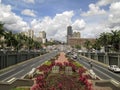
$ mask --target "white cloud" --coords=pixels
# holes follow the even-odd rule
[[[85,16],[89,16],[98,15],[102,15],[106,14],[106,11],[104,9],[100,9],[97,5],[93,4],[90,4],[89,7],[89,11],[85,12],[84,12],[80,15]]]
[[[20,31],[24,31],[28,29],[29,27],[26,22],[23,21],[21,17],[17,16],[16,14],[11,11],[11,6],[9,5],[6,6],[2,4],[0,4],[0,12],[1,10],[0,16],[0,20],[2,23],[6,23],[3,25],[9,30],[13,30],[19,32]]]
[[[33,3],[34,5],[35,1],[33,0],[24,0],[24,2],[29,3]]]
[[[93,37],[99,37],[100,33],[105,32],[110,32],[112,30],[120,30],[120,0],[118,3],[117,1],[119,0],[100,0],[97,4],[93,4],[93,7],[91,4],[91,6],[89,5],[90,10],[86,13],[84,13],[83,17],[84,17],[86,22],[87,22],[85,29],[82,31],[81,30],[82,35],[81,33],[82,37],[88,38],[87,37],[95,38]],[[107,5],[110,4],[109,10],[105,12],[107,13],[105,14],[100,14],[95,16],[94,15],[93,13],[98,13],[96,12],[100,13],[97,11],[101,11],[99,7],[101,7]],[[100,3],[101,1],[101,5]],[[97,16],[97,18],[95,17]]]
[[[117,3],[112,3],[110,7],[110,10],[108,18],[108,26],[111,28],[118,28],[118,26],[120,30],[120,2],[115,2]]]
[[[34,16],[36,16],[34,11],[29,9],[26,9],[22,11],[21,14],[28,16],[36,17]]]
[[[95,4],[98,6],[107,6],[105,5],[111,4],[115,2],[119,2],[119,0],[100,0]]]
[[[34,29],[36,33],[40,33],[38,32],[43,30],[46,31],[47,35],[47,37],[48,39],[53,38],[59,40],[64,41],[66,40],[67,28],[68,25],[72,25],[73,23],[75,29],[76,27],[80,29],[84,27],[84,23],[86,23],[82,20],[78,20],[74,22],[74,25],[73,22],[71,20],[74,15],[74,12],[72,11],[66,11],[60,14],[55,14],[57,15],[53,18],[48,17],[44,17],[43,20],[38,20],[34,19],[31,23],[32,28]],[[76,26],[79,25],[81,26]]]
[[[80,31],[78,30],[84,29],[86,24],[84,20],[83,19],[79,20],[80,19],[76,20],[73,24],[72,23],[73,29]]]

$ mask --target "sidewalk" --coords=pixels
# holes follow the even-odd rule
[[[68,62],[68,60],[65,56],[65,53],[63,52],[61,52],[60,55],[56,61],[55,59],[55,63],[60,63],[64,64],[64,62]]]

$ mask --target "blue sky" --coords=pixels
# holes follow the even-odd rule
[[[46,31],[47,35],[47,36],[49,39],[51,38],[65,41],[66,32],[66,28],[69,24],[70,25],[72,26],[74,31],[82,32],[81,33],[81,37],[86,38],[94,38],[98,37],[99,34],[103,32],[110,32],[111,29],[119,29],[120,21],[120,20],[117,19],[120,18],[120,16],[118,16],[120,10],[119,5],[120,7],[120,1],[118,0],[0,0],[1,1],[0,6],[1,13],[0,16],[1,16],[0,21],[7,24],[4,26],[11,30],[15,31],[16,30],[17,32],[26,31],[29,29],[33,29],[35,33],[36,36],[39,36],[39,31]],[[113,21],[118,20],[115,22]]]
[[[61,1],[57,0],[34,0],[35,3],[27,3],[23,0],[2,0],[2,3],[6,4],[4,5],[9,5],[9,3],[12,7],[12,11],[18,15],[19,16],[24,17],[22,18],[26,20],[25,18],[27,17],[28,19],[33,17],[24,16],[26,15],[21,15],[21,11],[27,8],[27,9],[34,10],[36,15],[36,18],[42,18],[46,16],[54,17],[56,14],[61,13],[65,11],[69,11],[74,10],[75,13],[79,15],[81,10],[83,11],[87,11],[89,9],[88,6],[91,3],[95,3],[96,0],[81,0],[83,1],[79,0],[59,0]]]

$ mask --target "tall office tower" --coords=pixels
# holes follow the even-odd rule
[[[67,44],[69,44],[69,39],[72,37],[73,33],[72,26],[68,26],[67,29]]]
[[[68,26],[67,29],[67,36],[68,36],[72,37],[73,31],[72,30],[72,26]]]

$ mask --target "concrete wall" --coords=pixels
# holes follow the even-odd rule
[[[17,52],[13,51],[10,51],[6,52],[0,52],[0,69],[2,69],[15,64],[22,62],[35,57],[40,55],[42,53],[38,52]]]
[[[86,52],[80,52],[82,53],[78,53],[80,54],[87,57],[92,59],[95,60],[96,60],[105,64],[109,65],[113,65],[114,64],[119,66],[120,68],[120,53],[94,53],[88,52],[90,53]]]
[[[0,90],[11,90],[17,87],[23,86],[27,86],[31,87],[33,85],[34,81],[32,80],[18,79],[15,80],[15,81],[8,83],[6,83],[0,82]]]

